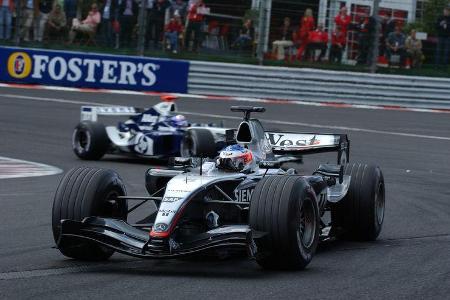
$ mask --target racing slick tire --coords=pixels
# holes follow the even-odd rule
[[[81,122],[75,127],[72,138],[72,145],[74,153],[80,158],[84,160],[97,160],[104,156],[108,149],[110,145],[110,141],[106,132],[105,127],[103,124],[97,122],[87,121]]]
[[[310,262],[316,250],[319,241],[320,221],[319,211],[315,193],[305,179],[297,175],[276,175],[264,177],[256,186],[251,198],[249,219],[250,229],[267,234],[261,238],[256,240],[257,251],[256,260],[259,265],[266,269],[290,269],[299,270],[305,268]]]
[[[64,175],[60,183],[55,194],[52,212],[52,227],[54,239],[61,253],[68,257],[82,260],[99,261],[108,259],[115,251],[88,241],[75,238],[65,237],[60,240],[61,224],[61,220],[68,219],[76,221],[82,221],[85,217],[96,216],[126,220],[128,211],[127,201],[118,201],[116,196],[126,196],[126,190],[123,181],[115,171],[103,169],[86,167],[78,167],[72,169]]]
[[[376,239],[381,231],[384,218],[385,202],[385,189],[383,173],[378,166],[355,163],[345,165],[344,174],[351,176],[350,187],[345,197],[340,201],[331,207],[332,219],[333,226],[343,229],[341,237],[348,239],[362,241],[371,241]]]
[[[212,158],[217,156],[217,152],[216,145],[213,134],[207,129],[196,128],[188,130],[182,140],[180,147],[180,152],[181,156],[186,157],[208,157]]]

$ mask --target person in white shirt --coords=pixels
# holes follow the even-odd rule
[[[30,32],[35,20],[34,19],[36,13],[35,11],[36,1],[34,0],[25,0],[24,6],[22,12],[23,13],[22,20],[22,29],[21,36],[25,42],[31,41],[30,40]],[[34,29],[34,36],[37,36],[37,31],[35,26]]]

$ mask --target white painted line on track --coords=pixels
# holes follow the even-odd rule
[[[141,91],[121,90],[83,88],[56,86],[37,85],[23,84],[0,83],[0,87],[30,89],[47,90],[77,92],[102,93],[130,95],[139,95],[143,96],[154,95],[171,95],[195,99],[213,100],[234,101],[238,101],[254,103],[283,104],[323,107],[346,108],[351,108],[377,110],[389,110],[409,112],[432,113],[450,113],[450,109],[442,108],[423,108],[405,105],[362,104],[352,103],[344,101],[332,102],[323,102],[311,101],[306,99],[300,100],[274,99],[267,99],[251,97],[228,96],[214,95],[185,94],[177,93],[168,93]]]
[[[0,179],[19,178],[30,177],[45,176],[58,174],[63,172],[61,169],[45,164],[28,161],[16,159],[0,156]]]
[[[299,126],[311,128],[329,129],[369,133],[396,136],[427,139],[450,141],[450,137],[427,135],[414,134],[412,133],[397,132],[369,129],[352,127],[329,125],[284,121],[274,120],[261,118],[260,120],[267,123],[282,125]],[[57,98],[38,97],[9,94],[1,94],[0,98],[13,98],[34,101],[40,101],[60,103],[65,104],[88,105],[111,106],[118,106],[120,105],[103,103],[82,101],[73,100]],[[234,120],[241,120],[241,117],[229,116],[225,115],[201,113],[184,111],[178,111],[182,114],[204,117]]]

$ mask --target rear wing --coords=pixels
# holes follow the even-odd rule
[[[99,116],[132,116],[137,115],[141,113],[145,113],[146,115],[161,116],[168,116],[177,112],[177,107],[175,103],[170,101],[164,101],[155,105],[150,108],[143,108],[120,106],[81,106],[81,121],[97,121]]]
[[[135,107],[113,106],[82,106],[81,109],[81,118],[80,116],[81,121],[92,121],[94,122],[98,120],[98,116],[131,116],[136,115],[142,112],[143,110]]]
[[[272,152],[275,154],[285,154],[296,155],[317,153],[330,152],[338,152],[338,163],[345,162],[349,162],[350,142],[346,134],[325,134],[303,133],[281,132],[265,132],[266,137],[272,147]]]

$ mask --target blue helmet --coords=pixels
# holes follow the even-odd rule
[[[175,127],[187,127],[188,125],[188,123],[186,119],[183,115],[175,115],[177,116],[170,117],[167,122],[168,122],[169,125]]]
[[[221,151],[218,159],[217,160],[216,164],[219,169],[238,172],[250,169],[253,162],[253,156],[252,152],[248,149],[240,145],[236,144],[237,145],[232,145],[228,146]]]

